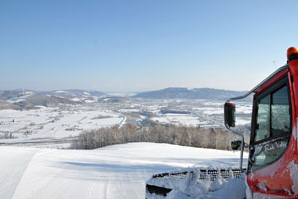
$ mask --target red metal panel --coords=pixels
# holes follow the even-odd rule
[[[281,71],[274,76],[269,80],[259,87],[256,91],[255,97],[256,96],[258,95],[267,89],[269,87],[282,78],[287,75],[288,70],[285,67],[285,69]]]

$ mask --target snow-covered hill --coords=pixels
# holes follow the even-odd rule
[[[0,109],[31,109],[39,107],[37,106],[56,107],[62,104],[67,105],[71,105],[85,103],[96,103],[101,97],[105,95],[105,93],[99,91],[89,90],[70,89],[70,90],[46,91],[35,91],[23,89],[18,89],[14,90],[0,90]],[[9,107],[7,103],[11,104]]]
[[[90,199],[94,198],[99,199],[130,199],[145,198],[145,184],[152,174],[180,169],[180,168],[215,165],[228,166],[237,166],[239,159],[239,153],[225,151],[187,147],[165,144],[141,143],[132,143],[128,144],[110,146],[95,150],[71,150],[43,149],[2,146],[0,156],[1,161],[0,168],[0,199],[12,198],[16,199],[37,198],[57,198],[61,199],[65,198],[79,199],[86,198]]]

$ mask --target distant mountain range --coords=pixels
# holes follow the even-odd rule
[[[74,100],[83,99],[87,99],[92,100],[94,96],[95,97],[100,97],[106,94],[104,93],[99,91],[89,90],[91,91],[86,90],[72,89],[71,90],[67,90],[51,91],[47,91],[39,92],[39,94],[49,95],[53,96],[62,97],[70,99],[76,99]]]
[[[46,91],[37,91],[22,89],[17,89],[15,90],[6,90],[0,91],[0,109],[28,109],[35,108],[39,106],[53,107],[62,104],[68,104],[72,105],[76,104],[104,102],[114,103],[118,103],[122,101],[121,99],[127,97],[119,96],[110,96],[104,93],[99,91],[89,90],[80,90],[76,89],[68,90]],[[128,97],[135,98],[160,99],[199,99],[226,100],[232,97],[243,95],[247,91],[237,91],[217,89],[207,88],[197,88],[191,89],[175,87],[171,87],[160,90],[144,92],[139,93],[135,95]]]
[[[171,88],[167,88],[160,90],[144,92],[139,93],[132,97],[139,98],[160,99],[175,99],[179,98],[184,99],[207,99],[222,100],[226,100],[232,97],[239,96],[244,94],[248,91],[236,91],[219,89],[207,88],[196,88],[192,89],[176,87],[169,87]]]
[[[0,109],[26,109],[35,108],[38,106],[43,106],[52,107],[57,106],[61,104],[72,104],[89,103],[93,103],[97,102],[100,97],[105,95],[105,93],[97,91],[80,90],[76,89],[69,90],[49,91],[35,91],[23,89],[17,89],[15,90],[6,90],[0,91]]]

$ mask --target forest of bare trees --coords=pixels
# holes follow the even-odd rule
[[[73,141],[72,148],[81,149],[91,149],[98,148],[110,145],[127,143],[132,142],[145,142],[166,143],[179,145],[196,147],[217,149],[230,150],[230,145],[232,140],[239,138],[235,135],[222,128],[211,128],[195,127],[179,126],[168,124],[162,124],[153,122],[149,127],[142,127],[130,124],[126,124],[119,128],[116,126],[109,128],[102,128],[95,130],[85,131],[80,134],[77,140]]]

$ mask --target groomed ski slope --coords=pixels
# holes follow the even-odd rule
[[[64,198],[81,199],[85,198],[92,199],[114,199],[125,198],[130,199],[145,198],[145,183],[153,174],[190,167],[218,165],[225,166],[238,166],[239,162],[239,152],[223,151],[219,150],[195,148],[166,144],[144,143],[132,143],[128,144],[110,146],[94,150],[65,150],[0,146],[0,199],[10,198],[19,199],[41,199]]]

